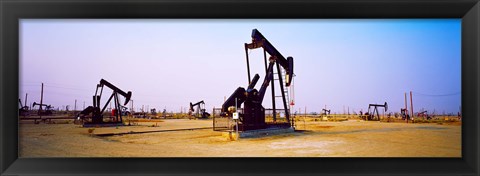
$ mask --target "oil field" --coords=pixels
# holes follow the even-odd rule
[[[342,66],[335,64],[336,60],[329,64],[314,64],[325,58],[307,58],[306,50],[314,46],[307,46],[311,36],[302,37],[303,33],[270,31],[262,34],[259,29],[237,24],[243,33],[238,35],[238,41],[243,41],[243,50],[235,38],[223,40],[230,33],[222,22],[203,26],[206,36],[197,36],[188,32],[191,22],[184,26],[174,22],[161,21],[162,29],[177,25],[174,30],[179,33],[177,37],[164,38],[164,45],[150,45],[141,42],[155,41],[150,36],[130,37],[115,31],[111,39],[115,45],[104,53],[98,51],[98,46],[106,47],[103,40],[90,37],[73,38],[75,48],[81,40],[101,42],[93,47],[96,59],[75,59],[57,62],[61,67],[48,64],[41,68],[27,58],[39,55],[40,51],[28,53],[29,46],[39,46],[44,40],[25,46],[21,65],[24,67],[19,98],[19,157],[461,157],[461,135],[462,118],[460,100],[460,55],[439,53],[447,62],[433,74],[436,68],[416,67],[407,69],[402,61],[430,65],[429,61],[420,61],[416,59],[393,60],[365,68],[378,60],[360,64],[363,60],[351,60],[347,66],[340,58],[354,56],[369,60],[355,52],[379,47],[353,48],[351,53],[341,51],[333,45],[324,45],[325,50],[336,54],[324,54],[329,57],[339,56]],[[125,59],[102,61],[107,56],[131,57],[130,52],[144,53],[145,47],[150,52],[166,51],[160,66],[153,66],[157,56],[144,55],[147,59],[139,61]],[[99,31],[122,26],[147,33],[153,32],[123,21],[94,23]],[[356,22],[347,21],[328,24],[342,27],[348,32],[338,36],[334,35],[332,40],[346,41],[343,35],[351,35],[350,25],[364,29]],[[433,26],[431,32],[424,26],[418,27],[433,36],[439,24],[449,25],[456,30],[460,22],[448,20],[437,22],[421,21]],[[37,21],[24,21],[24,28],[42,29]],[[23,35],[28,45],[34,33],[26,30]],[[79,50],[74,49],[65,51],[70,56],[72,51],[83,56],[87,49]],[[67,31],[79,24],[73,23],[60,28]],[[56,39],[52,43],[60,41],[72,34],[67,33]],[[425,51],[409,48],[416,56]],[[219,54],[214,54],[209,48],[220,47]],[[72,67],[82,68],[84,64],[86,70],[72,72]],[[193,41],[179,48],[176,42]],[[87,80],[80,86],[72,86],[80,80]],[[405,25],[405,21],[395,22],[389,25]],[[364,78],[366,74],[370,80],[351,78],[356,76]],[[40,49],[45,50],[53,49],[46,44]],[[203,39],[212,39],[211,43],[203,43]],[[63,21],[52,21],[59,27]],[[451,35],[460,38],[454,29]],[[110,36],[109,31],[99,38]],[[384,25],[374,21],[371,25]],[[448,44],[455,43],[448,37]],[[92,29],[88,35],[98,32]],[[282,41],[285,37],[294,41]],[[414,74],[426,74],[425,79],[421,76]],[[211,25],[219,27],[212,31]],[[269,33],[277,34],[271,39]],[[434,47],[435,53],[442,50]],[[208,60],[214,57],[219,57],[214,61]],[[61,46],[72,47],[59,42]],[[286,57],[282,53],[293,54]],[[84,25],[90,22],[79,21]],[[400,35],[407,30],[402,28]],[[116,50],[123,47],[131,49]],[[172,61],[169,56],[177,58]]]

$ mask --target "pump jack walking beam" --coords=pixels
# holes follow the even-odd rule
[[[245,46],[246,50],[249,49],[256,49],[262,47],[269,55],[273,57],[275,61],[283,67],[286,71],[286,86],[290,86],[293,74],[293,59],[292,57],[288,57],[287,59],[267,40],[257,29],[253,29],[252,34],[252,43],[248,44],[249,43],[245,43]],[[248,57],[248,53],[247,52],[247,57]],[[247,66],[249,65],[247,62]],[[250,78],[249,81],[250,83]]]

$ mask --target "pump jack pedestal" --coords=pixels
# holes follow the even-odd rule
[[[239,126],[240,131],[250,130],[257,129],[262,129],[267,127],[266,123],[265,122],[265,110],[263,106],[261,104],[250,101],[246,101],[244,106],[248,108],[244,108],[244,117],[249,117],[247,118],[243,118],[243,122]]]

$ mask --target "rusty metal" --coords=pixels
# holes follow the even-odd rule
[[[410,96],[411,110],[410,108],[411,117],[414,118],[414,113],[413,104],[412,91],[410,91]]]
[[[404,106],[405,105],[403,109],[401,108],[402,118],[404,121],[405,119],[407,124],[410,118],[409,114],[408,116],[407,100],[407,94],[405,91],[404,96],[404,104],[405,102]],[[406,112],[402,112],[402,110],[404,111]]]
[[[432,119],[433,113],[432,114],[432,115],[431,115],[426,112],[428,112],[426,109],[425,111],[419,112],[417,113],[417,117],[420,117],[427,120],[431,120]]]

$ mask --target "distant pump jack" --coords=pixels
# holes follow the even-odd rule
[[[378,120],[376,121],[380,120],[380,116],[379,114],[378,107],[383,107],[385,112],[388,111],[388,105],[386,101],[383,105],[381,104],[369,104],[368,113],[366,117],[365,117],[366,119],[364,120]],[[371,107],[373,107],[373,111],[371,113]]]
[[[204,118],[204,119],[209,117],[210,115],[207,111],[206,113],[205,104],[203,100],[198,102],[194,104],[193,105],[190,101],[189,116],[192,116],[196,118]]]

